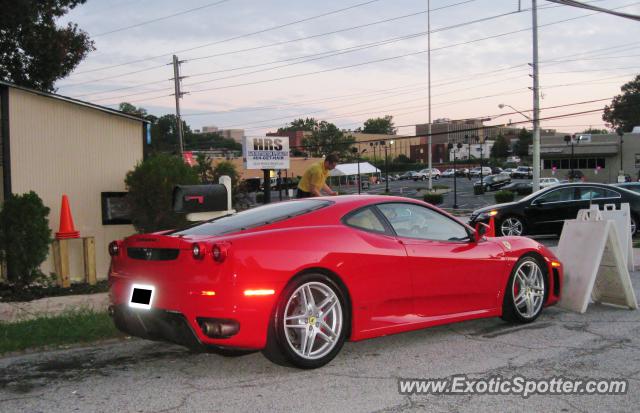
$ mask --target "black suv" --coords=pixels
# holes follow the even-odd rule
[[[491,175],[483,178],[482,183],[478,181],[474,183],[474,190],[482,185],[484,191],[496,190],[510,183],[511,183],[511,179],[508,175],[504,174],[499,174],[495,175]]]

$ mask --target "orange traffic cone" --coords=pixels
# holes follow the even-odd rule
[[[60,220],[59,232],[56,232],[55,239],[62,239],[79,238],[80,235],[79,232],[75,230],[73,220],[70,209],[67,195],[63,194],[62,198],[62,202]]]
[[[495,225],[495,220],[493,216],[491,216],[489,222],[489,228],[487,229],[486,236],[490,237],[494,237],[496,236]]]

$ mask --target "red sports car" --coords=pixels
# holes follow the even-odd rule
[[[452,216],[428,204],[411,199],[382,196],[342,196],[296,200],[268,205],[198,224],[183,230],[134,236],[109,244],[112,261],[109,275],[111,304],[110,311],[118,328],[128,334],[149,339],[170,341],[190,347],[215,349],[229,353],[260,349],[272,360],[306,368],[320,367],[334,358],[346,339],[354,341],[475,318],[500,317],[509,321],[526,323],[536,319],[544,306],[558,302],[562,283],[562,266],[551,251],[531,239],[519,237],[486,238]]]

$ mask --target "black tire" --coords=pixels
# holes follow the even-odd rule
[[[637,234],[638,236],[638,223],[640,222],[635,214],[632,213],[630,217],[632,230],[631,236],[632,234],[632,238],[636,237]]]
[[[522,228],[522,232],[516,236],[522,236],[526,235],[527,231],[527,228],[523,218],[514,215],[510,215],[501,219],[497,224],[496,232],[501,236],[514,236],[514,234],[509,235],[508,233],[505,234],[502,227],[505,222],[509,220],[517,220],[520,224]]]
[[[348,330],[350,329],[351,317],[344,291],[329,277],[323,274],[315,273],[307,273],[294,278],[287,286],[280,296],[272,315],[268,331],[267,344],[262,353],[270,360],[280,365],[291,365],[303,369],[312,369],[322,367],[331,361],[340,351],[346,339]],[[320,358],[312,359],[302,357],[293,349],[286,335],[284,324],[285,311],[288,301],[298,288],[310,282],[320,283],[331,289],[338,299],[342,316],[342,327],[331,350]]]
[[[514,266],[506,286],[503,302],[502,314],[501,318],[505,321],[519,323],[528,323],[532,322],[539,317],[543,309],[549,293],[548,288],[549,283],[546,268],[542,260],[531,255],[525,255],[519,259]],[[529,315],[523,315],[522,310],[515,305],[514,294],[516,278],[516,274],[521,267],[530,265],[535,265],[539,268],[541,276],[541,280],[544,290],[542,293],[542,301],[539,305],[535,305],[535,310]]]

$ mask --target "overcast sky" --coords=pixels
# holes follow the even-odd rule
[[[260,135],[297,117],[314,116],[354,130],[370,117],[393,115],[397,126],[427,122],[427,0],[270,0],[185,1],[155,0],[89,0],[68,14],[60,23],[75,22],[92,36],[97,49],[67,78],[57,83],[58,93],[103,105],[115,105],[126,100],[156,115],[174,113],[172,53],[187,61],[181,65],[184,91],[189,92],[181,101],[183,117],[193,129],[212,124],[221,128],[244,128],[247,135]],[[523,0],[520,14],[517,0],[431,0],[432,119],[494,116],[492,124],[527,120],[519,114],[496,116],[513,110],[497,108],[501,102],[523,111],[532,109],[531,78],[528,63],[532,61],[531,1]],[[538,7],[542,108],[613,97],[620,92],[620,86],[640,73],[640,23],[618,17],[557,5],[541,0]],[[580,132],[589,126],[604,127],[600,113],[543,121],[542,126],[566,132]],[[606,101],[542,110],[542,118],[602,108]],[[640,15],[640,0],[603,0],[589,3]],[[414,127],[400,127],[400,134],[414,134]]]

